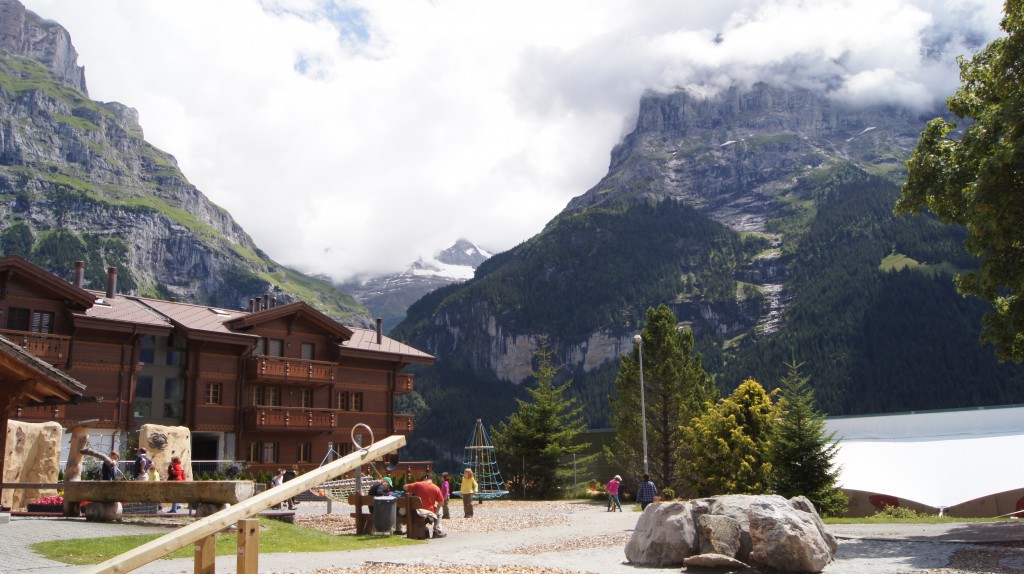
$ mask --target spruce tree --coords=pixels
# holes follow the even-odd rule
[[[694,354],[694,338],[690,329],[681,329],[672,310],[664,304],[656,308],[648,308],[646,316],[646,325],[642,332],[644,375],[649,473],[659,488],[671,488],[680,493],[683,483],[679,462],[681,439],[681,427],[706,410],[706,404],[718,398],[713,379],[702,367],[700,353]],[[611,420],[616,429],[616,437],[607,454],[611,461],[636,478],[643,472],[643,458],[639,358],[640,346],[634,345],[633,354],[622,356],[616,384],[617,397],[611,399]]]
[[[513,483],[517,483],[520,488],[525,484],[528,497],[547,498],[553,496],[571,480],[573,470],[564,464],[564,459],[589,447],[588,443],[580,443],[576,440],[585,428],[581,406],[577,406],[575,398],[564,396],[572,380],[556,386],[554,380],[557,370],[552,363],[552,353],[543,338],[537,354],[538,366],[533,373],[536,383],[535,387],[526,389],[530,400],[517,399],[518,411],[512,414],[496,428],[491,428],[491,434],[500,463]],[[577,465],[587,465],[592,461],[593,456],[576,460]]]
[[[834,462],[839,446],[834,433],[826,434],[825,417],[814,407],[814,393],[809,384],[809,378],[800,373],[801,365],[794,362],[786,364],[789,373],[781,380],[782,400],[782,413],[776,425],[770,456],[773,465],[770,483],[774,492],[788,498],[800,495],[807,496],[822,515],[840,515],[845,512],[848,500],[837,486],[839,471]]]

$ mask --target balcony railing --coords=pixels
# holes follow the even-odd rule
[[[395,426],[394,432],[397,434],[403,434],[403,435],[411,433],[414,429],[414,415],[402,414],[394,414]]]
[[[337,428],[337,411],[330,409],[319,409],[315,408],[255,406],[244,408],[244,426],[247,431],[271,430],[276,431],[296,430],[294,431],[329,431]]]
[[[251,382],[280,381],[288,381],[304,383],[333,383],[335,379],[336,364],[331,362],[257,355],[246,359],[246,371],[247,379]]]
[[[396,394],[404,394],[411,393],[414,388],[414,375],[410,374],[398,374],[396,384]]]
[[[70,336],[1,329],[0,334],[39,358],[56,366],[66,365],[70,343]]]

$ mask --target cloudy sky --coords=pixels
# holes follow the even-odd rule
[[[121,102],[137,109],[148,141],[176,156],[188,180],[234,216],[271,258],[304,271],[344,279],[363,274],[395,271],[464,237],[494,252],[506,250],[535,234],[575,196],[585,192],[605,174],[612,145],[630,128],[642,92],[682,87],[709,92],[731,84],[762,80],[829,89],[835,97],[864,102],[895,101],[926,108],[950,94],[958,84],[955,56],[969,53],[998,36],[1001,2],[991,0],[266,0],[21,0],[30,10],[62,24],[72,34],[93,100]]]

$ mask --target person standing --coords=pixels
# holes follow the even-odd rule
[[[285,472],[283,476],[283,482],[287,482],[296,478],[297,474],[297,468],[298,467],[294,466]],[[294,497],[287,499],[288,509],[293,510],[298,503]]]
[[[101,480],[111,481],[115,479],[117,473],[119,472],[117,467],[120,456],[118,452],[114,451],[111,451],[108,456],[108,460],[103,461],[101,472]]]
[[[154,464],[152,460],[147,457],[145,448],[138,448],[137,455],[133,465],[133,480],[148,481],[149,479],[149,470]]]
[[[437,513],[443,501],[441,490],[431,479],[429,474],[420,481],[411,483],[405,485],[404,489],[409,495],[419,497],[423,507],[416,512],[424,517],[428,523],[433,523],[433,538],[444,538],[446,535],[441,526],[441,522]]]
[[[278,469],[276,474],[272,477],[269,483],[269,488],[280,487],[283,483],[283,478],[285,474],[285,469]],[[279,503],[272,506],[271,509],[277,510],[281,508],[281,504]]]
[[[646,507],[654,501],[658,492],[655,484],[650,479],[649,474],[644,474],[637,490],[637,500],[640,504],[643,511]]]
[[[621,478],[619,475],[615,475],[606,485],[606,490],[609,496],[608,509],[609,512],[614,512],[616,506],[621,513],[622,511],[621,503],[619,497],[619,489],[621,482]]]
[[[451,491],[451,487],[450,476],[448,472],[443,472],[441,476],[442,481],[440,487],[443,499],[442,519],[450,519],[449,502]]]
[[[185,481],[186,479],[184,469],[183,469],[180,457],[173,456],[167,470],[167,481]],[[178,502],[173,502],[167,513],[177,513],[180,507]]]
[[[473,508],[472,504],[474,496],[478,491],[478,485],[474,477],[473,471],[468,467],[464,469],[463,478],[460,489],[460,495],[463,501],[464,517],[469,518],[473,517]]]

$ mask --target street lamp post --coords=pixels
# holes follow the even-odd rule
[[[644,381],[643,358],[642,344],[643,340],[641,334],[634,335],[634,342],[638,345],[639,353],[640,394],[641,402],[642,430],[643,462],[644,474],[649,474],[646,426],[645,398]]]

